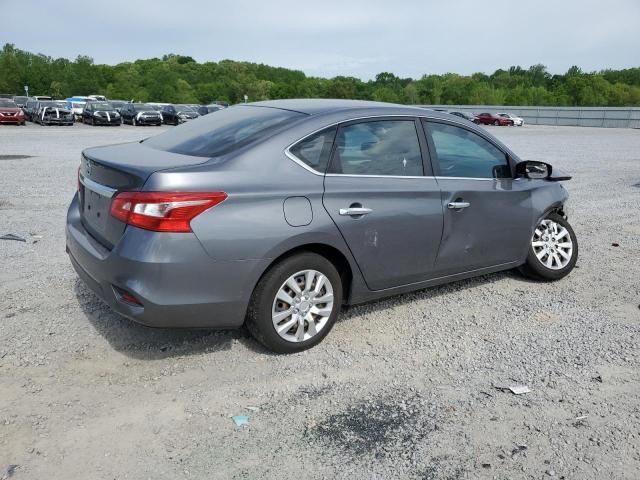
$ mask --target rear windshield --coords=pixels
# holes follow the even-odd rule
[[[244,106],[235,106],[212,115],[203,116],[196,122],[190,122],[159,135],[146,140],[145,144],[157,149],[180,154],[203,157],[214,157],[224,155],[252,142],[264,138],[277,129],[306,116],[302,113],[266,107]]]

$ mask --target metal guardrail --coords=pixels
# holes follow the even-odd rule
[[[640,107],[546,107],[524,106],[499,106],[477,105],[421,105],[422,107],[436,109],[445,109],[449,111],[462,111],[474,113],[491,112],[502,112],[516,115],[524,119],[526,124],[594,127],[617,128],[640,128]]]

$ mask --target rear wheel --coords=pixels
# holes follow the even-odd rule
[[[532,237],[526,262],[521,268],[522,273],[531,278],[539,280],[549,281],[558,280],[569,274],[573,269],[576,263],[578,255],[578,243],[574,232],[568,221],[556,213],[550,213],[537,225]]]
[[[254,337],[267,348],[278,353],[293,353],[303,351],[316,345],[328,334],[336,320],[342,304],[342,283],[340,275],[332,263],[322,256],[312,253],[304,253],[286,258],[269,269],[259,282],[253,294],[247,313],[247,327]]]
[[[501,123],[497,120],[496,119],[493,123],[495,126],[499,126],[500,124]]]
[[[132,117],[132,126],[137,126],[137,122],[135,117]]]

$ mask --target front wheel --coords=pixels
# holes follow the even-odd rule
[[[578,245],[577,238],[571,226],[567,220],[556,213],[550,213],[536,226],[530,243],[528,256],[526,262],[521,268],[522,273],[529,277],[537,280],[550,281],[558,280],[569,274],[573,269],[577,261],[578,253]]]
[[[323,256],[308,252],[286,258],[269,269],[256,286],[247,313],[247,327],[254,337],[267,348],[278,353],[293,353],[303,351],[316,345],[329,333],[338,316],[342,302],[343,287],[340,275],[333,264]]]
[[[496,119],[493,123],[493,125],[498,126],[500,125],[500,122],[497,120]]]

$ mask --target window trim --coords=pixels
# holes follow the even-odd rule
[[[285,155],[296,163],[312,173],[316,175],[325,176],[326,174],[326,170],[330,165],[335,145],[335,140],[339,127],[339,123],[335,123],[316,130],[302,137],[291,144],[285,149]],[[329,157],[325,168],[325,172],[320,172],[316,170],[295,155],[290,150],[307,139],[330,129],[335,129],[331,147],[329,153]]]
[[[348,177],[371,178],[388,178],[409,179],[426,178],[431,179],[435,178],[431,162],[431,152],[425,137],[425,133],[421,129],[421,119],[432,118],[424,116],[401,114],[373,115],[357,117],[342,120],[325,125],[299,138],[286,147],[284,152],[287,157],[306,170],[318,176],[329,177]],[[329,161],[327,164],[327,170],[331,163],[336,145],[335,140],[340,128],[352,124],[363,123],[368,121],[403,120],[413,120],[421,154],[423,169],[423,175],[419,176],[374,175],[341,174],[320,172],[310,167],[290,151],[291,148],[308,138],[324,130],[336,127],[336,135],[331,149]]]
[[[430,132],[427,124],[430,122],[458,126],[466,129],[478,135],[495,146],[499,150],[504,153],[508,160],[510,166],[513,174],[514,166],[511,157],[507,152],[481,133],[469,128],[468,125],[458,121],[429,116],[428,114],[422,115],[390,114],[385,115],[374,115],[355,117],[348,119],[337,121],[323,126],[299,138],[293,142],[284,149],[284,154],[295,163],[311,173],[318,176],[351,176],[348,174],[329,174],[315,170],[307,165],[290,152],[290,148],[299,142],[325,129],[332,127],[359,120],[363,120],[379,118],[415,118],[420,124],[422,129],[422,135],[418,134],[421,144],[421,148],[424,146],[422,142],[426,142],[427,150],[423,154],[423,163],[425,171],[425,175],[417,177],[403,176],[389,176],[383,175],[370,177],[375,178],[405,178],[410,179],[420,178],[480,180],[498,181],[506,179],[467,177],[443,177],[436,175],[433,168],[434,148]],[[352,176],[365,178],[368,176],[362,175],[354,175]],[[424,154],[427,153],[428,161],[425,161]]]
[[[430,117],[428,118],[424,117],[421,122],[428,145],[432,162],[432,170],[436,179],[480,180],[481,181],[495,181],[514,180],[514,165],[510,155],[493,141],[481,133],[476,131],[461,123],[448,121],[448,120]],[[504,155],[507,164],[511,173],[510,177],[499,178],[479,177],[459,177],[438,175],[440,172],[437,153],[435,145],[433,141],[430,123],[437,123],[461,128],[477,135],[490,144]]]

